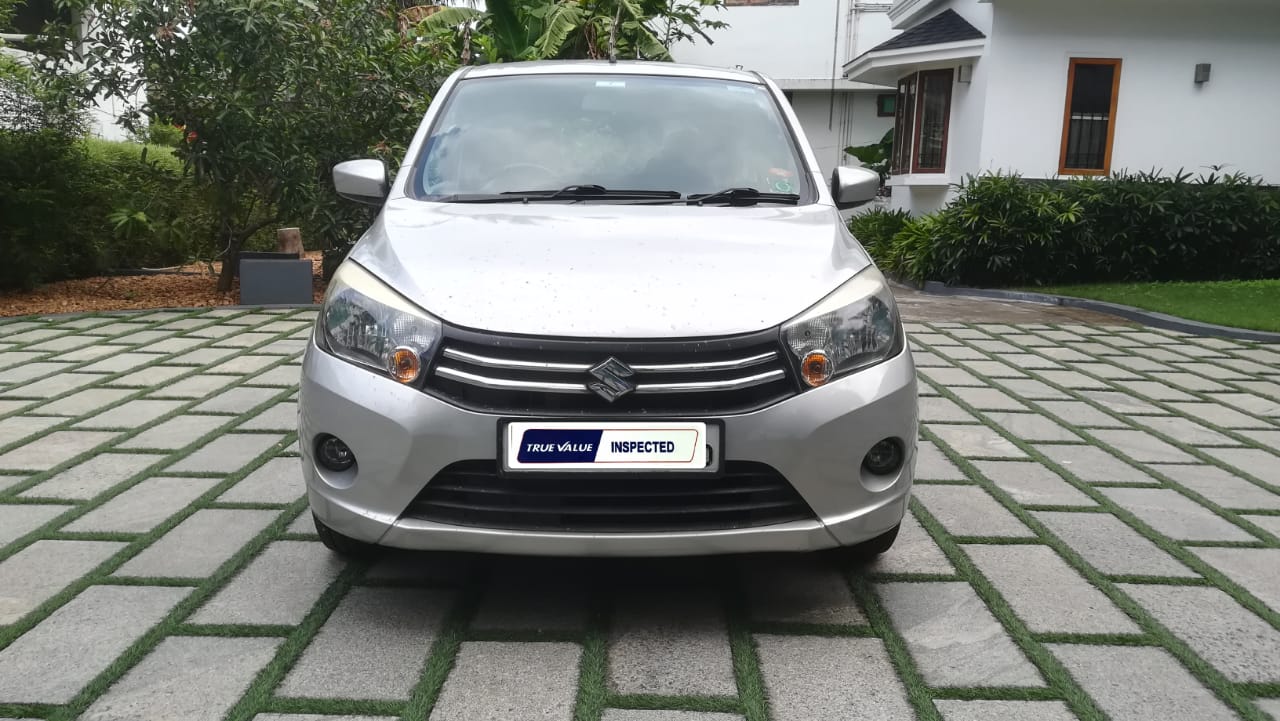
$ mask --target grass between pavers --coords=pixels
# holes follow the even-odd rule
[[[225,586],[262,551],[287,522],[282,514],[220,567],[190,594],[183,599],[167,616],[149,630],[82,690],[67,704],[48,717],[52,721],[71,721],[81,714],[114,683],[122,677],[148,654],[165,638],[171,635],[202,605]]]
[[[280,388],[279,392],[243,413],[226,416],[228,422],[174,452],[157,454],[157,462],[86,501],[67,506],[69,510],[0,550],[1,561],[37,540],[66,538],[122,541],[128,545],[11,625],[0,629],[0,650],[92,584],[122,585],[191,586],[195,591],[88,685],[67,706],[33,707],[1,706],[0,714],[37,715],[54,719],[71,718],[84,710],[96,697],[151,650],[164,637],[179,629],[179,620],[218,590],[280,530],[297,514],[305,502],[298,501],[293,512],[284,514],[207,579],[138,579],[114,578],[109,575],[197,510],[208,505],[291,442],[294,434],[279,434],[283,439],[232,474],[206,474],[223,479],[192,503],[146,533],[136,534],[63,532],[56,529],[92,511],[138,483],[161,474],[163,467],[184,457],[237,424],[258,415],[293,392],[294,388]],[[30,477],[0,493],[0,504],[24,503],[15,495],[99,453],[109,452],[122,441],[183,412],[187,408],[204,401],[214,393],[190,400],[171,412],[85,452],[44,472],[30,473]],[[75,417],[69,417],[44,433],[55,431],[146,394],[150,389],[145,387],[116,401]],[[236,349],[236,354],[246,353],[281,339],[282,332],[247,347]],[[101,385],[124,373],[136,372],[141,366],[104,377],[90,387]],[[283,354],[271,367],[288,363],[293,356]],[[191,367],[195,374],[214,364]],[[249,376],[244,375],[229,387],[242,384]],[[20,446],[22,440],[5,448]],[[67,499],[53,499],[66,505]],[[77,388],[67,393],[78,392],[86,388]]]
[[[1256,280],[1250,281],[1141,283],[1128,283],[1022,288],[1026,291],[1083,298],[1122,304],[1207,323],[1257,330],[1280,332],[1280,280]]]
[[[1016,614],[991,582],[982,574],[945,529],[917,500],[913,499],[910,504],[912,512],[962,578],[968,582],[996,619],[1005,627],[1014,643],[1040,672],[1049,688],[1055,691],[1081,721],[1101,721],[1107,717],[1043,644],[1035,640],[1023,621]],[[1009,689],[1007,693],[1013,694],[1009,700],[1023,699],[1026,689]],[[946,454],[952,451],[948,447],[941,446]]]
[[[931,441],[964,473],[978,483],[1049,545],[1073,568],[1134,620],[1215,694],[1248,721],[1266,721],[1249,701],[1249,695],[1237,684],[1232,684],[1218,670],[1195,654],[1187,645],[1159,623],[1142,607],[1120,591],[1107,577],[1094,569],[1078,554],[1022,508],[1007,492],[985,479],[971,463],[944,443],[926,427],[922,427],[922,436]],[[1238,602],[1280,629],[1276,613],[1237,584],[1115,503],[1065,468],[1047,458],[1031,445],[996,424],[987,422],[989,428],[1028,454],[1030,459],[1048,467],[1143,536],[1199,573]],[[930,382],[935,391],[981,419],[986,415],[944,387]],[[1118,418],[1124,417],[1027,369],[1039,380]],[[1054,419],[1068,429],[1079,430],[1050,413],[1033,401],[1008,393],[1028,404],[1033,410]],[[1128,460],[1133,461],[1109,446],[1094,439],[1097,446]],[[946,531],[940,525],[929,530],[936,540]],[[1206,504],[1218,515],[1235,515],[1215,505]],[[1152,472],[1153,476],[1175,487],[1169,479]],[[970,369],[966,369],[989,384],[990,379]],[[1224,466],[1216,463],[1239,476],[1237,469]],[[1020,346],[1024,351],[1033,352],[1028,346]],[[1151,472],[1144,464],[1136,464],[1146,471]],[[1014,633],[1016,641],[1022,635]],[[1208,499],[1192,498],[1198,502]]]
[[[345,595],[358,579],[366,572],[368,564],[359,562],[349,562],[323,592],[298,626],[283,626],[285,640],[265,668],[259,671],[251,685],[225,716],[227,721],[247,721],[272,702],[272,694]],[[356,704],[348,703],[348,707],[331,710],[332,702],[328,700],[312,703],[308,699],[306,708],[298,708],[301,701],[282,699],[278,703],[294,705],[283,712],[310,713],[375,713],[368,707],[378,705],[362,700],[357,708],[350,708]],[[375,712],[399,714],[403,707],[401,702]],[[218,630],[225,628],[234,634],[240,627],[214,627]],[[325,706],[317,710],[316,705]]]
[[[481,602],[484,574],[473,572],[459,592],[454,606],[444,620],[424,665],[419,681],[412,691],[403,714],[404,721],[426,721],[438,700],[448,676],[453,668],[467,629]]]
[[[891,663],[906,692],[908,701],[916,713],[917,721],[941,721],[941,717],[933,703],[931,693],[919,672],[907,648],[905,641],[893,627],[892,623],[868,580],[855,570],[845,574],[851,591],[866,615],[872,628],[884,644]]]
[[[593,592],[588,609],[585,632],[582,641],[582,654],[579,667],[579,680],[573,715],[574,721],[599,721],[609,696],[607,681],[607,643],[609,623],[609,604],[603,590],[597,586]]]
[[[514,641],[551,640],[578,641],[583,647],[575,721],[597,721],[605,708],[681,708],[689,710],[724,710],[745,715],[749,721],[765,721],[768,717],[768,705],[753,639],[755,633],[781,633],[838,636],[875,636],[883,639],[896,669],[906,685],[910,699],[923,719],[937,719],[932,699],[949,698],[1032,700],[1069,699],[1071,693],[1084,693],[1070,684],[1040,689],[1002,688],[929,688],[920,679],[904,643],[894,630],[872,589],[874,583],[889,581],[946,581],[965,580],[977,586],[980,576],[973,567],[963,568],[946,548],[966,558],[957,541],[1006,542],[1010,539],[982,537],[951,537],[917,504],[913,504],[916,515],[958,570],[956,574],[859,574],[850,580],[860,603],[871,620],[871,626],[747,622],[740,593],[729,593],[726,602],[726,616],[735,676],[738,683],[738,697],[704,697],[619,695],[610,693],[607,687],[607,666],[608,610],[603,598],[594,600],[587,628],[582,634],[560,633],[549,635],[525,631],[484,631],[468,630],[469,621],[480,604],[478,585],[468,598],[466,592],[460,595],[424,665],[422,677],[408,702],[368,702],[355,699],[334,700],[273,698],[271,693],[303,651],[347,589],[336,580],[299,627],[192,626],[171,614],[161,625],[174,621],[165,631],[166,635],[212,634],[284,636],[293,656],[287,657],[280,653],[259,675],[236,708],[236,718],[250,719],[253,713],[266,711],[403,715],[407,719],[425,720],[434,706],[462,641],[487,639]],[[1029,652],[1028,657],[1045,673],[1045,663],[1066,674],[1042,645],[1048,642],[1149,644],[1166,645],[1168,639],[1149,634],[1138,636],[1095,634],[1025,634],[1020,639],[1015,627],[1006,622],[1019,645],[1039,646],[1046,659]],[[230,504],[214,501],[221,491],[215,488],[202,497],[204,507],[264,507],[282,512],[263,535],[268,537],[259,550],[269,541],[295,537],[306,540],[315,540],[312,534],[287,534],[283,532],[304,509],[302,501],[286,507],[276,504]],[[229,421],[199,441],[175,452],[161,454],[173,460],[188,455],[207,440],[227,432],[245,416],[257,415],[277,400],[278,395],[239,416],[228,416]],[[209,579],[104,579],[97,582],[154,585],[187,585],[201,591],[209,585]],[[1099,575],[1100,582],[1111,584],[1133,580],[1140,582],[1162,582],[1203,585],[1226,579],[1219,574],[1213,579],[1161,579],[1146,577],[1131,578]],[[994,492],[993,487],[972,468],[963,468],[968,478],[957,483],[982,487],[1006,505],[1013,501]],[[1241,694],[1263,697],[1272,686],[1264,684],[1237,684],[1234,690]],[[42,717],[67,711],[58,707],[24,707],[23,713]],[[266,461],[269,451],[235,474],[241,478]],[[1048,507],[1054,510],[1081,512],[1110,512],[1108,508]],[[362,581],[364,585],[417,586],[421,583],[387,581]],[[1004,599],[985,596],[979,591],[980,597],[994,610]],[[984,413],[970,409],[974,416],[1000,433],[986,418]],[[95,507],[109,499],[104,492],[87,504]],[[121,484],[130,486],[148,476],[145,472]],[[181,408],[151,423],[147,427],[184,412]],[[1072,390],[1066,390],[1067,397],[1088,402]],[[13,715],[14,708],[0,707],[0,715]],[[232,387],[247,383],[253,374],[246,374]],[[951,449],[934,437],[940,450],[946,453]],[[221,477],[225,474],[189,474],[195,477]],[[189,408],[205,399],[191,399],[183,406]],[[52,537],[61,532],[51,529],[42,537]],[[84,415],[95,415],[108,409],[103,407]],[[241,568],[250,561],[255,552],[242,560]],[[130,541],[137,544],[143,536],[131,536]],[[242,348],[237,353],[251,353],[253,348]],[[35,483],[28,478],[23,487],[32,487]],[[280,363],[288,362],[290,356],[282,356]],[[135,664],[150,648],[139,653]],[[474,574],[468,584],[478,584]],[[1012,619],[1012,612],[1006,606],[1005,613]],[[208,366],[232,359],[232,355]],[[292,392],[291,388],[281,388],[281,393]],[[1003,623],[1007,619],[997,612],[997,616]],[[50,470],[43,477],[50,477],[56,471]],[[285,438],[280,445],[287,445],[291,439]],[[1081,719],[1098,718],[1084,714]],[[111,445],[121,442],[119,437]]]

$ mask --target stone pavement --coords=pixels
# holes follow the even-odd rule
[[[996,720],[1280,720],[1280,349],[1125,326],[1064,322],[1050,315],[976,324],[930,318],[909,326],[922,381],[919,484],[898,545],[870,568],[842,568],[821,557],[609,561],[389,555],[372,563],[343,563],[318,544],[304,507],[293,427],[298,364],[315,311],[215,310],[0,320],[0,717],[114,720],[350,721],[354,719],[657,721]]]

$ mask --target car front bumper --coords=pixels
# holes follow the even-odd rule
[[[320,521],[339,533],[367,543],[407,549],[564,556],[663,556],[817,550],[857,544],[894,528],[905,514],[914,472],[917,431],[917,395],[914,368],[908,349],[890,360],[754,412],[707,418],[724,422],[723,448],[726,460],[765,463],[780,472],[814,511],[815,519],[729,530],[629,533],[572,533],[476,528],[403,517],[404,511],[438,471],[456,461],[496,458],[500,415],[466,410],[336,358],[311,344],[304,358],[299,405],[299,444],[310,506]],[[872,445],[888,436],[900,439],[906,449],[906,463],[894,477],[872,476],[862,471],[862,460]],[[354,452],[358,466],[340,474],[315,465],[314,440],[326,432],[343,440]]]

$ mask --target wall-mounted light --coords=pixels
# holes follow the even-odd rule
[[[1195,83],[1202,84],[1209,82],[1211,75],[1211,64],[1207,63],[1196,64],[1195,73]]]
[[[968,84],[972,82],[973,68],[973,64],[964,64],[959,67],[958,74],[958,82]]]

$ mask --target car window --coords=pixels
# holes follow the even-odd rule
[[[572,185],[598,185],[611,189],[677,191],[684,195],[710,193],[734,187],[751,187],[763,192],[807,194],[795,143],[771,94],[764,86],[745,82],[679,77],[583,74],[554,74],[478,78],[459,81],[419,155],[413,177],[413,194],[423,200],[458,195],[558,189]]]

